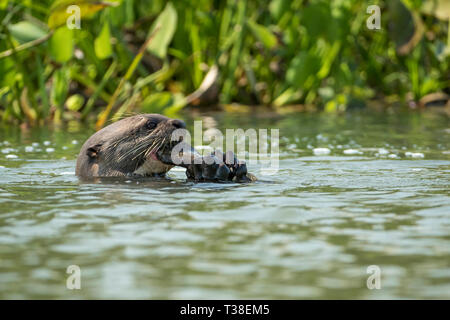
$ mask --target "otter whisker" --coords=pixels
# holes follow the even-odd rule
[[[165,142],[165,138],[158,138],[160,139],[155,139],[152,144],[148,148],[144,148],[144,150],[134,157],[133,160],[138,157],[140,157],[143,153],[145,158],[154,151],[159,149],[164,143]],[[136,171],[140,163],[136,163],[135,169]]]
[[[127,156],[133,154],[131,153],[136,153],[136,155],[131,159],[134,160],[145,154],[144,156],[147,157],[151,152],[151,151],[155,150],[160,147],[159,146],[163,144],[165,140],[165,137],[158,136],[153,139],[152,138],[151,144],[145,143],[143,143],[139,145],[135,148],[131,150],[126,154],[121,156]]]
[[[148,157],[148,155],[152,153],[152,152],[156,150],[164,143],[164,139],[160,139],[160,140],[155,142],[152,146],[145,151],[144,157]]]
[[[141,143],[143,144],[137,146],[137,147],[131,149],[127,152],[123,153],[119,158],[118,160],[119,162],[123,159],[128,157],[137,152],[140,152],[141,150],[145,150],[147,146],[145,143]],[[135,159],[134,157],[133,160]]]
[[[147,155],[147,150],[148,152],[149,148],[147,145],[144,145],[144,146],[138,149],[135,150],[139,153],[133,157],[132,160],[134,160],[139,157],[143,154]],[[155,142],[154,141],[151,147],[150,145],[150,148],[157,143]]]

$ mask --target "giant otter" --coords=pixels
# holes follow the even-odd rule
[[[141,114],[122,119],[100,130],[94,134],[84,143],[77,158],[76,175],[82,178],[135,176],[139,177],[146,176],[163,175],[175,165],[186,167],[187,178],[199,181],[229,181],[246,182],[254,180],[254,176],[247,174],[246,162],[238,161],[232,152],[222,153],[218,151],[211,155],[202,157],[189,145],[180,139],[173,141],[172,134],[175,130],[186,128],[185,124],[182,120],[173,119],[157,114]],[[184,144],[178,161],[174,162],[172,151],[175,146],[179,147]]]

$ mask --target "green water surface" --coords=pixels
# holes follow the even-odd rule
[[[169,179],[154,179],[97,184],[81,183],[74,174],[75,160],[82,143],[94,132],[91,127],[74,123],[59,129],[40,128],[25,131],[15,127],[1,127],[0,133],[0,298],[101,299],[109,298],[198,299],[272,298],[277,299],[341,298],[345,299],[414,298],[450,298],[450,126],[448,116],[433,113],[393,114],[371,114],[355,112],[339,116],[307,114],[281,116],[255,113],[249,114],[182,115],[190,127],[195,119],[220,128],[278,128],[280,132],[280,169],[275,175],[261,177],[261,166],[251,164],[249,170],[260,178],[259,182],[247,185],[186,182],[184,171],[177,169],[168,173]],[[67,268],[70,264],[81,267],[81,290],[66,289]],[[381,271],[381,289],[368,290],[366,283],[369,265],[378,265]],[[329,148],[329,155],[314,155],[314,148]]]

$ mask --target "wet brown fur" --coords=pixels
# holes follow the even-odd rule
[[[91,136],[84,144],[81,149],[77,159],[76,170],[76,175],[82,177],[102,177],[121,176],[162,174],[170,170],[173,166],[162,162],[151,157],[151,153],[166,147],[170,144],[171,133],[178,128],[185,128],[184,122],[168,118],[164,116],[156,114],[140,114],[120,120],[100,130]]]

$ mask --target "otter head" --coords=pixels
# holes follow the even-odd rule
[[[174,166],[169,163],[160,161],[161,157],[166,157],[176,143],[171,140],[172,132],[178,129],[185,128],[185,124],[182,120],[172,119],[156,114],[143,114],[126,118],[112,124],[98,131],[87,140],[82,147],[77,160],[76,175],[83,177],[97,177],[139,175],[145,176],[165,173]]]

